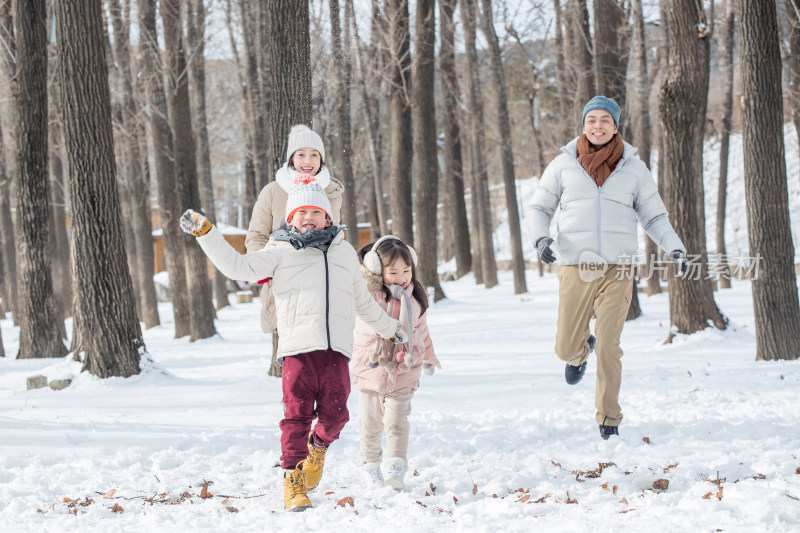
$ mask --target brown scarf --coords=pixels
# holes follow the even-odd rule
[[[619,134],[613,136],[611,141],[602,146],[597,147],[590,142],[584,133],[580,135],[577,145],[578,158],[581,164],[600,188],[614,169],[621,158],[624,150],[623,143]]]

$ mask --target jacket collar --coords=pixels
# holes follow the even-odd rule
[[[623,140],[623,145],[624,149],[623,154],[617,166],[618,169],[624,162],[633,157],[638,150],[638,148],[634,147]],[[578,136],[564,146],[561,147],[561,151],[575,159],[578,160],[577,151],[577,144],[580,136]]]
[[[294,184],[295,177],[300,174],[297,170],[288,167],[288,161],[276,172],[276,180],[282,189],[288,193],[291,188]],[[314,176],[317,182],[324,191],[330,184],[331,178],[327,166],[322,166],[319,172]]]

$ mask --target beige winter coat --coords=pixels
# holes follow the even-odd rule
[[[292,182],[292,175],[293,171],[285,165],[276,174],[276,180],[265,186],[261,191],[254,207],[245,242],[246,250],[250,252],[264,248],[269,240],[271,233],[279,228],[285,216],[285,209],[288,198],[288,189]],[[330,176],[326,167],[322,167],[316,178],[322,184],[327,183],[325,190],[331,204],[332,224],[339,225],[344,186],[337,180]],[[276,329],[275,305],[271,282],[266,282],[262,287],[260,298],[262,303],[261,316],[261,323],[262,331],[266,333],[273,333]]]
[[[285,357],[316,350],[333,349],[350,358],[353,350],[353,332],[356,316],[368,324],[373,331],[385,338],[393,337],[397,329],[397,322],[389,317],[371,295],[361,274],[355,249],[344,239],[343,231],[337,234],[326,251],[313,247],[297,250],[289,242],[272,240],[261,250],[241,255],[226,242],[217,228],[213,227],[206,235],[196,239],[216,267],[226,276],[234,280],[255,281],[271,276],[277,313],[277,329],[279,336],[277,355],[279,363]]]
[[[416,364],[406,372],[394,372],[390,373],[381,365],[371,369],[368,364],[370,354],[374,352],[380,339],[376,338],[374,332],[369,325],[360,319],[356,320],[354,335],[355,339],[351,369],[354,387],[359,390],[373,391],[385,395],[403,388],[409,388],[418,389],[420,376],[423,363],[433,365],[438,368],[442,367],[435,354],[433,346],[428,329],[425,314],[421,314],[422,309],[418,301],[411,297],[411,321],[413,325],[411,353]],[[387,309],[389,303],[383,291],[379,289],[370,292],[383,309]],[[399,301],[395,301],[395,305],[399,305]],[[374,284],[367,287],[373,288]]]

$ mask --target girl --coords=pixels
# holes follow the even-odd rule
[[[367,282],[367,286],[378,303],[400,322],[409,337],[407,345],[393,345],[375,337],[374,331],[364,322],[357,318],[355,332],[352,371],[354,385],[359,391],[359,413],[360,453],[364,469],[373,485],[385,484],[399,491],[404,487],[404,477],[407,470],[407,452],[410,426],[408,421],[414,392],[418,387],[422,367],[432,374],[434,366],[441,368],[428,333],[425,313],[428,304],[425,290],[416,277],[415,267],[417,260],[415,251],[394,236],[386,236],[360,250],[361,270]],[[385,482],[381,468],[382,453],[381,441],[384,428],[387,436],[386,471]]]

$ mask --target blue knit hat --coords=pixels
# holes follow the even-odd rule
[[[608,112],[613,118],[615,123],[615,127],[619,127],[619,119],[621,112],[619,105],[612,99],[604,96],[599,95],[592,98],[584,107],[582,117],[582,125],[585,121],[585,118],[588,112],[594,110],[602,110]]]

